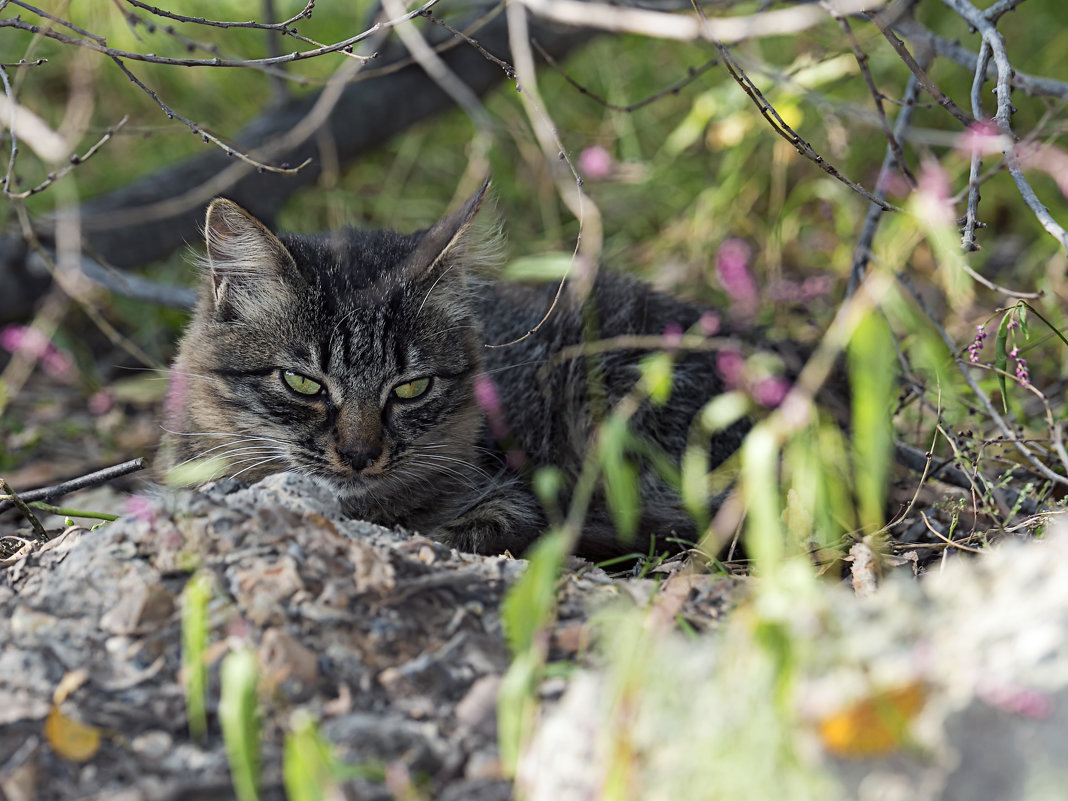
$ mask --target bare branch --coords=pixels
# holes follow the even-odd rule
[[[19,493],[18,497],[25,503],[40,501],[47,502],[78,491],[94,487],[115,479],[144,469],[144,458],[139,458],[106,468],[51,486]],[[14,499],[2,499],[0,503],[0,513],[14,507]]]
[[[520,0],[532,13],[566,24],[682,41],[706,40],[710,42],[733,43],[748,39],[794,34],[825,22],[828,14],[816,6],[807,6],[758,12],[750,15],[724,18],[710,18],[699,15],[674,14],[575,0]],[[886,0],[833,0],[832,6],[838,14],[848,15],[883,5]]]
[[[139,0],[123,0],[123,2],[157,16],[180,22],[220,28],[247,28],[287,33],[291,33],[287,29],[294,24],[311,16],[314,6],[315,0],[310,0],[299,13],[283,21],[275,23],[258,23],[253,21],[237,22],[209,20],[202,17],[191,17],[164,10],[150,5]]]
[[[1011,126],[1011,116],[1015,110],[1011,100],[1011,78],[1013,69],[1009,61],[1003,36],[982,12],[966,0],[943,0],[944,4],[956,12],[982,35],[983,41],[990,49],[997,71],[996,95],[997,99],[997,110],[994,119],[1001,133],[1007,138],[1003,152],[1009,170],[1022,197],[1048,233],[1060,242],[1063,249],[1068,250],[1068,231],[1054,220],[1048,209],[1037,197],[1022,171]]]

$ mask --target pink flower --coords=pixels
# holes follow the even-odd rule
[[[726,388],[732,390],[741,387],[744,381],[745,359],[740,352],[733,350],[724,350],[716,353],[716,367],[723,381]]]
[[[928,160],[923,163],[916,187],[918,212],[923,220],[935,225],[952,225],[956,218],[951,201],[951,185],[948,172],[933,160]]]
[[[114,405],[114,397],[106,390],[100,390],[89,397],[87,404],[90,413],[97,416],[102,415],[111,410]]]
[[[663,335],[663,346],[665,350],[672,351],[677,350],[681,342],[684,333],[681,325],[675,322],[666,324]]]
[[[26,354],[40,362],[48,374],[55,378],[68,381],[73,379],[73,361],[67,353],[59,349],[40,331],[34,327],[11,324],[0,330],[0,347],[11,353],[21,352]]]
[[[604,180],[610,176],[614,168],[614,161],[610,153],[603,147],[595,145],[585,148],[580,154],[578,162],[579,171],[592,180]]]
[[[749,315],[755,311],[758,301],[758,288],[749,268],[751,253],[749,245],[741,239],[731,238],[721,244],[716,255],[716,271],[721,285],[736,309],[743,315]]]
[[[715,336],[721,329],[721,319],[714,311],[705,311],[702,315],[699,321],[699,326],[702,334],[708,337]]]
[[[1004,139],[993,120],[977,120],[964,132],[955,138],[954,148],[961,154],[970,158],[973,154],[990,155],[1002,152]]]
[[[779,376],[772,376],[757,381],[751,391],[752,398],[762,406],[773,409],[778,407],[784,400],[791,387],[791,383],[786,378]]]
[[[169,382],[167,392],[163,403],[164,419],[171,424],[176,424],[182,415],[189,389],[189,380],[186,374],[172,369],[169,375]]]
[[[475,400],[485,416],[488,422],[491,434],[498,440],[502,439],[508,435],[509,428],[505,419],[498,389],[490,377],[483,372],[475,376],[473,389]]]
[[[134,494],[125,499],[125,515],[141,521],[151,523],[156,519],[157,511],[154,504],[147,496],[139,494]]]

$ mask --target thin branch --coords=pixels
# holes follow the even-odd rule
[[[859,68],[875,104],[881,128],[900,172],[911,187],[916,187],[916,180],[904,159],[904,154],[899,140],[891,129],[883,106],[883,95],[876,86],[868,66],[869,57],[861,48],[853,31],[846,18],[837,12],[827,0],[823,0],[823,5],[839,23],[849,42]]]
[[[709,18],[701,14],[688,15],[667,13],[579,0],[519,0],[536,15],[570,25],[683,41],[703,40],[715,43],[733,43],[748,39],[795,34],[825,22],[828,16],[820,7],[808,5],[785,9],[765,10],[749,15],[721,18]],[[852,14],[884,4],[878,0],[835,0],[835,9],[841,14]]]
[[[0,19],[0,28],[9,27],[46,37],[70,45],[86,48],[119,59],[172,66],[242,68],[278,65],[315,58],[330,53],[346,54],[356,44],[383,30],[388,29],[419,16],[437,4],[440,0],[428,0],[424,4],[406,13],[402,17],[378,23],[356,35],[330,45],[269,58],[235,60],[218,58],[198,59],[163,57],[112,48],[93,40],[82,39],[62,34],[57,31],[28,23],[17,17]]]
[[[1013,69],[1009,61],[1003,36],[987,18],[967,0],[942,0],[945,5],[956,12],[982,35],[984,43],[988,45],[994,60],[997,72],[996,94],[997,98],[997,110],[994,119],[1001,133],[1007,138],[1003,152],[1009,170],[1023,199],[1049,234],[1059,241],[1064,250],[1068,250],[1068,231],[1053,218],[1048,209],[1037,197],[1022,171],[1011,126],[1011,117],[1015,110],[1011,100],[1011,78]]]
[[[929,323],[938,333],[951,354],[968,386],[980,401],[990,418],[1007,441],[1011,441],[1017,450],[1041,475],[1059,485],[1068,485],[1068,478],[1055,472],[1039,460],[1025,444],[1015,439],[1015,433],[997,410],[994,404],[972,375],[968,364],[958,357],[960,350],[930,312],[919,293],[913,288],[905,276],[898,274],[897,279],[907,290],[927,318]]]
[[[123,2],[157,16],[180,22],[220,28],[248,28],[271,31],[277,31],[288,34],[288,28],[298,22],[310,17],[314,8],[315,0],[310,0],[299,13],[283,21],[275,23],[258,23],[254,21],[236,22],[211,20],[201,17],[191,17],[164,10],[150,5],[139,0],[123,0]]]
[[[73,170],[93,157],[128,121],[128,116],[124,116],[119,122],[107,129],[101,138],[82,155],[72,155],[67,165],[57,171],[49,173],[45,180],[30,189],[18,193],[9,191],[7,179],[3,183],[2,193],[8,198],[21,200],[43,191],[57,181],[63,178]]]
[[[986,227],[978,219],[978,205],[980,198],[980,180],[982,164],[982,154],[980,148],[973,146],[970,160],[968,189],[965,222],[962,233],[962,248],[969,253],[980,249],[975,240],[976,227]],[[984,38],[981,45],[971,88],[972,113],[978,120],[984,116],[982,101],[982,89],[987,77],[987,69],[991,52],[989,45]],[[973,137],[977,132],[973,129]]]
[[[205,143],[212,143],[224,151],[227,155],[235,157],[260,171],[286,175],[294,175],[312,162],[311,158],[292,168],[281,166],[276,167],[259,161],[227,144],[217,137],[209,133],[196,123],[171,109],[161,100],[156,92],[148,87],[129,70],[120,58],[111,55],[112,60],[127,77],[153,100],[163,111],[168,119],[176,119],[182,122],[195,134],[199,135]]]
[[[964,125],[969,127],[976,121],[963,110],[933,82],[892,29],[891,22],[884,19],[882,14],[872,14],[867,17],[880,31],[894,50],[919,81],[922,86],[937,103]]]
[[[851,297],[860,285],[871,257],[871,248],[877,228],[884,210],[882,206],[876,203],[870,203],[860,236],[854,249],[851,271],[846,296]],[[903,140],[910,125],[920,87],[918,79],[913,73],[909,78],[903,97],[903,104],[895,121],[894,136],[897,141]],[[892,148],[888,146],[876,182],[876,193],[881,198],[885,197],[887,179],[896,158]]]
[[[34,538],[41,543],[47,542],[50,538],[40,521],[27,504],[26,500],[14,491],[5,479],[0,479],[0,491],[4,492],[5,499],[0,502],[0,512],[4,509],[4,504],[8,504],[7,508],[17,508],[29,522],[34,533]]]
[[[18,497],[25,503],[36,501],[47,502],[78,491],[98,486],[112,480],[141,470],[144,466],[144,458],[138,458],[50,486],[19,493]],[[0,512],[6,511],[16,505],[14,497],[0,499]],[[13,496],[14,492],[4,483],[5,493]]]
[[[783,119],[755,84],[734,60],[729,50],[723,44],[716,44],[720,57],[732,78],[738,83],[758,108],[773,130],[793,146],[799,154],[811,161],[829,175],[845,185],[871,202],[876,204],[886,211],[900,211],[898,207],[888,203],[882,198],[846,177],[820,155],[808,142],[803,139]]]
[[[936,55],[947,58],[971,71],[975,70],[977,59],[976,53],[958,43],[935,34],[914,19],[906,17],[894,22],[891,27],[898,33],[928,48]],[[1068,97],[1068,82],[1066,82],[1016,71],[1010,78],[1012,86],[1032,96],[1045,96],[1063,98]]]
[[[684,88],[710,69],[718,64],[718,59],[713,58],[696,67],[689,67],[686,77],[679,80],[667,87],[639,101],[624,106],[611,103],[594,93],[570,76],[551,55],[547,53],[535,39],[531,42],[546,62],[569,84],[581,94],[590,98],[603,107],[609,110],[625,113],[631,113],[651,104],[668,95],[677,95]]]

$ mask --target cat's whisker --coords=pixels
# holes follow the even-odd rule
[[[456,267],[457,263],[455,262],[449,265],[435,280],[427,292],[423,300],[417,310],[415,316],[417,319],[420,314],[427,301],[434,290],[444,277]]]
[[[208,457],[212,452],[242,444],[247,443],[244,447],[234,451],[227,451],[221,454],[215,454],[217,459],[258,448],[264,449],[264,452],[282,452],[276,445],[275,441],[267,440],[257,437],[249,437],[223,443],[204,450],[176,465],[179,466]],[[276,444],[285,444],[279,442]]]
[[[256,462],[231,475],[231,478],[235,479],[243,473],[265,464],[278,460],[280,460],[284,457],[278,456],[273,456]],[[237,464],[241,464],[245,461],[253,461],[248,459],[237,462]]]

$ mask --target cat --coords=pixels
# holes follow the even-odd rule
[[[598,420],[634,388],[647,348],[605,348],[598,354],[580,352],[584,340],[691,330],[707,309],[659,293],[631,277],[600,270],[583,301],[569,286],[544,324],[528,337],[552,302],[557,286],[529,286],[485,279],[472,261],[470,226],[487,192],[488,182],[460,208],[427,229],[413,233],[349,229],[312,235],[275,233],[232,201],[217,198],[206,211],[206,266],[197,306],[175,358],[162,451],[162,473],[208,458],[216,473],[251,481],[276,472],[294,471],[314,477],[337,493],[348,515],[420,532],[467,552],[522,554],[550,524],[545,509],[530,487],[535,468],[556,467],[569,487],[580,473]],[[619,537],[602,489],[595,492],[576,552],[594,560],[661,547],[700,536],[694,521],[647,456],[632,456],[640,492],[639,539]],[[710,398],[724,390],[711,350],[677,354],[670,397],[664,405],[642,402],[629,422],[638,439],[654,442],[676,465],[690,437],[693,418]],[[738,448],[747,427],[743,421],[714,436],[708,448],[709,464],[716,467]],[[567,489],[555,499],[567,507]]]

